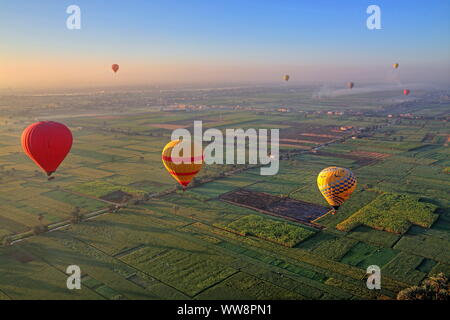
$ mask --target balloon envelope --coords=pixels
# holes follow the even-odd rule
[[[322,170],[319,174],[317,178],[317,184],[320,191],[326,200],[333,208],[337,210],[351,195],[355,189],[357,182],[356,178],[352,172],[348,169],[339,167],[329,167]]]
[[[113,64],[112,66],[112,70],[114,71],[115,74],[119,69],[119,65],[117,64]]]
[[[347,85],[351,90],[354,86],[354,83],[352,82],[348,82]]]
[[[71,149],[73,139],[71,131],[63,124],[51,121],[44,121],[35,123],[29,126],[23,131],[21,139],[23,150],[30,158],[50,176],[59,166]]]
[[[162,161],[166,169],[171,175],[174,179],[184,187],[186,187],[201,169],[203,165],[203,156],[201,152],[196,154],[195,152],[197,148],[197,150],[202,150],[198,145],[196,149],[194,143],[189,146],[185,146],[188,151],[189,147],[191,150],[191,155],[187,156],[179,155],[173,152],[175,147],[177,146],[181,147],[182,141],[180,140],[175,140],[168,143],[164,148],[162,154]]]
[[[399,65],[398,63],[394,63],[393,66],[394,69],[396,69],[400,66]]]
[[[289,75],[285,75],[283,79],[286,81],[289,81],[290,77]]]
[[[404,95],[409,95],[410,94],[410,90],[409,89],[405,89],[403,92]]]

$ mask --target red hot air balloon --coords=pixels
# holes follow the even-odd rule
[[[117,64],[113,64],[112,66],[112,70],[114,71],[115,74],[119,69],[119,65]]]
[[[410,90],[409,89],[405,89],[403,92],[404,95],[409,95],[410,94]]]
[[[23,150],[35,163],[45,171],[49,177],[58,167],[70,151],[72,145],[73,139],[71,131],[63,124],[51,121],[42,121],[30,125],[23,131],[21,139]]]

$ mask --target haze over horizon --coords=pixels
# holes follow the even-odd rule
[[[289,73],[293,84],[346,82],[350,80],[362,83],[431,83],[450,84],[450,23],[447,18],[450,2],[434,1],[347,1],[340,3],[326,0],[311,2],[286,1],[282,2],[234,1],[194,1],[187,3],[172,1],[136,1],[129,3],[118,1],[43,1],[36,3],[21,0],[2,3],[0,14],[0,88],[60,88],[195,83],[274,83]],[[366,26],[366,7],[374,3],[381,7],[382,30],[368,30]],[[66,25],[66,7],[76,3],[81,9],[81,30],[67,30]],[[120,71],[114,75],[111,70],[111,63],[120,63]],[[397,73],[393,78],[391,65],[396,62],[401,63]]]

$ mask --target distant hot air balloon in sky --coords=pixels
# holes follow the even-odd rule
[[[195,149],[200,150],[202,149],[198,145],[196,149],[193,143],[190,145],[191,151],[190,157],[185,157],[182,155],[178,155],[172,154],[175,147],[183,142],[180,140],[173,140],[166,145],[163,150],[162,155],[162,161],[165,167],[175,180],[183,186],[183,191],[195,176],[201,169],[203,165],[203,153],[197,154],[195,153]]]
[[[348,169],[339,167],[329,167],[322,170],[319,174],[317,178],[317,184],[320,191],[328,203],[336,210],[349,198],[355,189],[357,182],[356,178],[352,172]]]
[[[354,86],[354,83],[352,82],[348,82],[347,85],[351,90]]]
[[[51,121],[42,121],[30,125],[23,131],[21,139],[23,150],[35,163],[45,171],[48,176],[55,172],[70,150],[72,145],[73,139],[71,131],[63,124]]]
[[[409,95],[410,94],[410,90],[408,89],[404,89],[403,92],[404,95]]]
[[[399,65],[398,63],[394,63],[393,66],[394,69],[398,69]]]
[[[290,77],[290,76],[286,74],[286,76],[285,74],[283,78],[285,81],[289,81]]]
[[[112,70],[114,71],[115,74],[119,69],[119,65],[117,64],[113,64],[112,66]]]

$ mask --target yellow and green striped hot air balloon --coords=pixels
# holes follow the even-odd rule
[[[349,198],[355,189],[357,182],[356,178],[353,173],[349,170],[345,168],[337,167],[329,167],[322,170],[319,174],[317,178],[317,182],[319,190],[330,205],[336,210]]]
[[[193,143],[190,145],[191,151],[191,155],[186,157],[182,155],[172,155],[173,149],[179,144],[184,143],[180,140],[173,140],[166,145],[163,150],[162,155],[162,161],[165,167],[175,180],[183,186],[183,191],[195,176],[201,169],[203,164],[203,155],[201,151],[201,147],[194,148],[196,147]],[[194,152],[197,151],[197,154]]]

